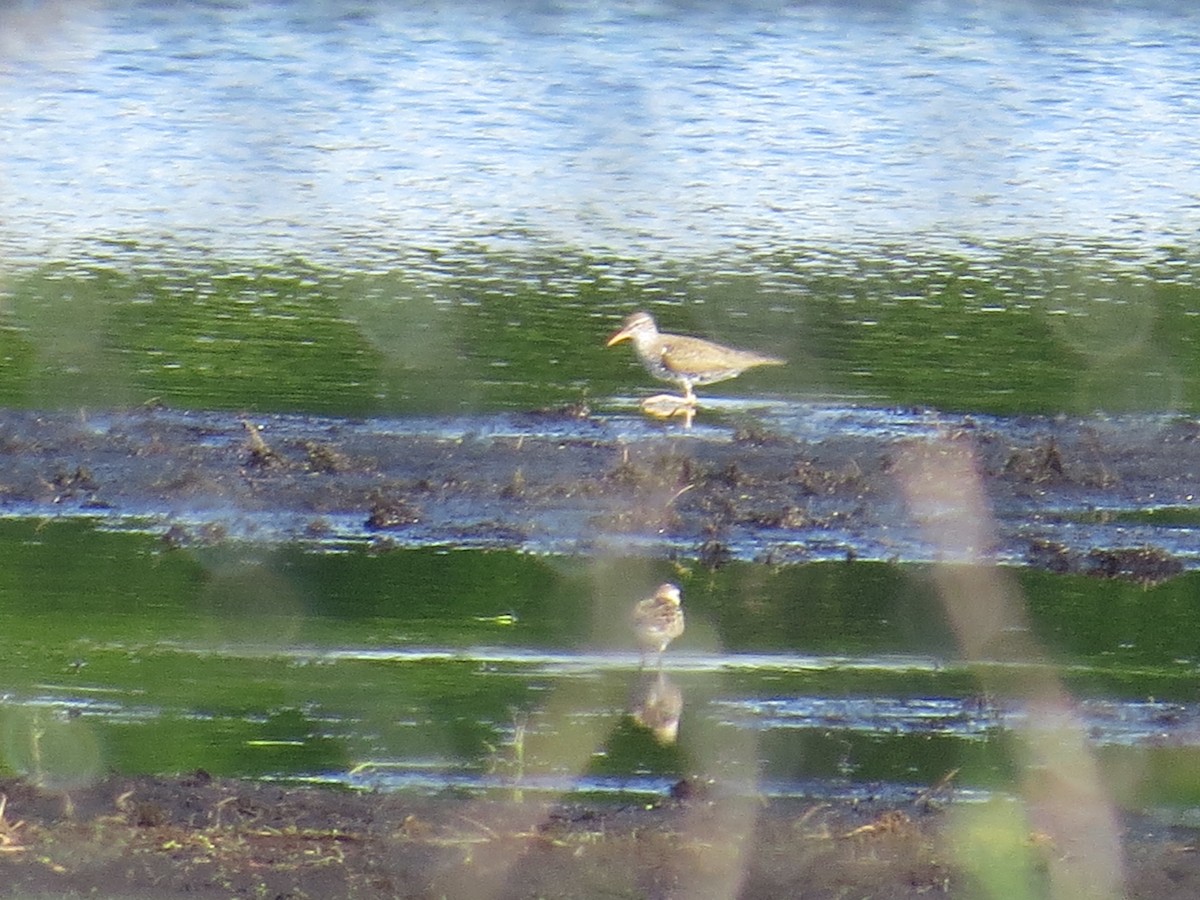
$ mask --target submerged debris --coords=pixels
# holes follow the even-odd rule
[[[1148,586],[1162,583],[1182,573],[1183,566],[1180,560],[1160,548],[1150,547],[1137,548],[1091,549],[1085,557],[1084,573],[1105,578],[1118,578],[1127,579]]]
[[[421,518],[421,511],[417,506],[402,498],[396,497],[386,498],[380,497],[373,504],[365,524],[368,529],[375,530],[382,530],[399,528],[419,522]]]
[[[1060,543],[1043,539],[1031,540],[1026,559],[1030,565],[1057,574],[1080,574],[1098,578],[1127,580],[1146,586],[1152,586],[1169,580],[1183,573],[1182,561],[1161,548],[1151,547],[1127,548],[1092,548],[1085,553]]]

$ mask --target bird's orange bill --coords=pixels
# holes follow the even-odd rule
[[[631,330],[627,327],[623,327],[612,334],[607,341],[606,346],[610,347],[631,337]]]

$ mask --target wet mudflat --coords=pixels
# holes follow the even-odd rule
[[[994,522],[989,545],[974,550],[1000,562],[1155,583],[1195,565],[1200,427],[1192,418],[990,418],[909,411],[795,407],[767,418],[719,415],[692,431],[630,418],[600,418],[574,407],[519,416],[392,422],[148,410],[114,413],[3,412],[0,421],[0,514],[28,517],[90,516],[109,525],[157,532],[174,544],[236,539],[413,547],[443,545],[584,554],[605,550],[696,558],[712,566],[731,559],[786,563],[854,558],[906,562],[940,558],[923,535],[921,516],[911,514],[903,485],[914,471],[931,483],[963,463],[982,480]]]
[[[1062,846],[1040,831],[978,833],[989,821],[987,815],[952,805],[936,786],[901,803],[778,801],[716,796],[682,781],[670,796],[650,804],[548,803],[540,800],[423,798],[402,794],[355,793],[219,780],[200,772],[176,779],[114,777],[70,794],[39,792],[17,782],[0,783],[8,802],[0,828],[1,895],[16,897],[306,897],[347,898],[696,897],[992,897],[998,884],[1023,897],[1056,896],[1054,885],[1073,878],[1089,883],[1087,845]],[[1191,898],[1200,890],[1200,861],[1196,832],[1129,816],[1120,827],[1126,857],[1122,895],[1131,898]],[[1092,880],[1096,893],[1070,896],[1114,896]]]

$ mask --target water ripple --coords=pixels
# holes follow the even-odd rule
[[[501,249],[559,246],[612,250],[642,259],[896,240],[965,244],[1007,238],[1100,239],[1143,248],[1200,232],[1200,176],[1191,160],[1200,117],[1200,45],[1194,11],[1165,13],[1153,5],[1002,6],[773,4],[683,6],[651,3],[543,8],[517,3],[481,7],[367,2],[350,15],[338,4],[160,5],[121,1],[103,6],[10,6],[0,11],[0,104],[9,126],[0,138],[6,178],[0,197],[0,251],[11,259],[98,253],[107,240],[153,252],[306,257],[368,266],[393,261],[399,248],[454,247],[469,241]]]

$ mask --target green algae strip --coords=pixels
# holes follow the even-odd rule
[[[137,253],[10,271],[0,281],[0,405],[28,408],[122,407],[154,401],[181,408],[378,415],[533,409],[655,390],[628,352],[604,349],[604,338],[630,309],[651,308],[664,329],[695,334],[783,356],[790,364],[720,386],[717,396],[850,396],[872,404],[902,404],[991,413],[1200,410],[1200,310],[1196,290],[1200,260],[1180,248],[1155,248],[1136,258],[1116,248],[1029,246],[1013,243],[959,253],[895,246],[836,253],[818,249],[667,265],[591,256],[570,251],[509,255],[468,247],[454,253],[408,253],[392,269],[341,270],[295,261],[259,265],[147,259]]]

